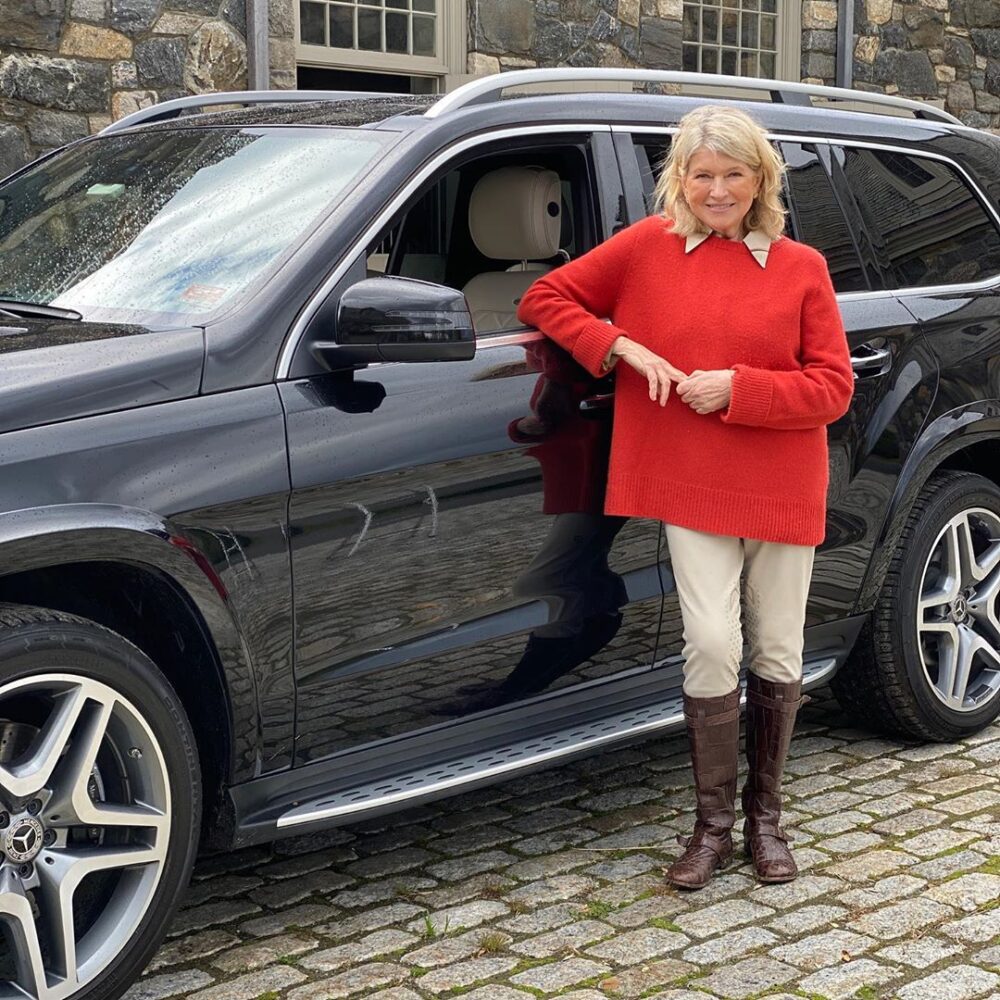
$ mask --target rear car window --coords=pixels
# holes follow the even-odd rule
[[[890,269],[890,276],[895,287],[915,287],[956,284],[979,281],[1000,274],[1000,235],[996,223],[964,178],[952,165],[939,160],[894,150],[841,147],[837,151],[859,209],[872,238]]]

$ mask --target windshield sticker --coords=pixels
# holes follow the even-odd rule
[[[228,291],[223,287],[195,283],[190,285],[180,294],[180,298],[187,302],[210,306],[214,305],[222,299]]]
[[[87,196],[114,197],[119,196],[125,192],[125,185],[121,183],[95,183],[88,188],[86,192]]]

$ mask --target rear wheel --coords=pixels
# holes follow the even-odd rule
[[[878,602],[851,657],[830,685],[841,704],[870,726],[924,739],[951,740],[978,732],[1000,715],[1000,491],[991,481],[972,473],[940,472],[931,478],[914,504],[889,567]]]
[[[122,994],[150,959],[187,884],[194,858],[200,815],[200,780],[193,733],[176,693],[153,663],[124,638],[84,619],[40,609],[0,605],[0,928],[0,997],[45,1000],[110,1000]]]

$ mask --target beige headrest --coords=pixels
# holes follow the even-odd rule
[[[469,228],[476,246],[488,258],[503,260],[528,260],[549,258],[558,252],[561,227],[561,189],[558,173],[539,167],[504,167],[491,172],[478,181],[471,195],[469,211]]]

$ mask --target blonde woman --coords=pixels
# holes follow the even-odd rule
[[[696,820],[692,837],[678,839],[686,849],[667,871],[668,881],[682,888],[701,888],[733,852],[742,646],[741,612],[747,626],[750,656],[747,684],[747,781],[743,789],[744,847],[761,882],[789,881],[798,874],[780,822],[780,783],[801,693],[804,618],[815,547],[824,538],[828,471],[826,426],[847,412],[854,385],[848,347],[825,260],[817,251],[783,236],[784,212],[779,198],[784,164],[758,124],[741,110],[703,105],[682,118],[658,185],[656,214],[623,230],[589,253],[540,278],[526,293],[517,312],[521,321],[543,330],[594,375],[617,365],[615,417],[605,511],[612,515],[660,518],[665,527],[684,626],[684,708],[696,788]]]

